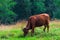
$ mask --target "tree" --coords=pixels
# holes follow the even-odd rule
[[[44,0],[31,0],[31,11],[32,15],[37,14],[41,14],[39,13],[45,12],[46,8],[45,10]]]
[[[55,14],[55,18],[60,19],[60,0],[54,0],[54,3],[56,7],[56,11],[54,12]]]
[[[9,0],[0,0],[0,22],[3,23],[9,23],[13,22],[16,16],[16,14],[10,9],[13,7],[15,7],[13,6],[17,3],[12,0],[7,1]]]
[[[52,18],[54,18],[54,13],[52,13],[56,10],[55,5],[53,0],[45,0],[44,5],[45,3],[46,11],[50,16]]]
[[[14,12],[18,15],[17,20],[26,19],[31,15],[31,11],[30,8],[31,10],[30,6],[31,8],[30,4],[31,6],[30,0],[14,0],[17,2],[17,6],[16,4],[15,7],[13,9]]]

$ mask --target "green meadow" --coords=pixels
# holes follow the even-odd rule
[[[26,23],[24,22],[19,23],[11,25],[4,25],[0,27],[0,40],[60,40],[60,21],[51,21],[50,24],[50,28],[48,34],[46,29],[46,32],[43,32],[43,30],[44,26],[40,27],[36,27],[35,30],[35,32],[33,36],[31,36],[31,32],[30,31],[32,30],[29,30],[29,32],[25,38],[23,35],[23,31],[22,30],[26,25]]]

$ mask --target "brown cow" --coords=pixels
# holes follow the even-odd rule
[[[34,29],[35,27],[44,26],[43,32],[44,30],[44,33],[47,26],[47,33],[49,30],[49,22],[50,18],[48,14],[44,13],[45,14],[40,14],[29,17],[29,18],[26,28],[23,29],[24,35],[25,37],[27,35],[28,31],[28,30],[32,29],[31,34],[32,36],[34,32]]]

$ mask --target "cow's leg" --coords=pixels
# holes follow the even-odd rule
[[[47,32],[49,32],[49,20],[46,20],[46,22]]]
[[[32,27],[31,34],[32,37],[34,33],[34,27]]]
[[[47,25],[47,32],[49,32],[49,25]]]
[[[44,27],[43,31],[45,32],[46,26],[45,24]]]
[[[32,19],[31,20],[31,30],[32,28],[31,33],[31,35],[32,37],[34,33],[35,23],[36,22],[34,18]]]

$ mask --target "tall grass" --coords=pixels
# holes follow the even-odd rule
[[[33,36],[31,36],[31,34],[30,30],[28,34],[25,38],[23,35],[23,31],[22,30],[26,25],[26,23],[24,22],[18,23],[14,25],[7,25],[9,26],[7,31],[7,29],[1,30],[0,31],[0,40],[60,40],[60,21],[53,21],[51,22],[50,23],[50,29],[48,33],[47,32],[43,32],[43,28],[45,27],[39,27],[35,28],[35,32]],[[11,30],[10,28],[11,26]],[[46,29],[46,31],[47,31],[47,30]]]

